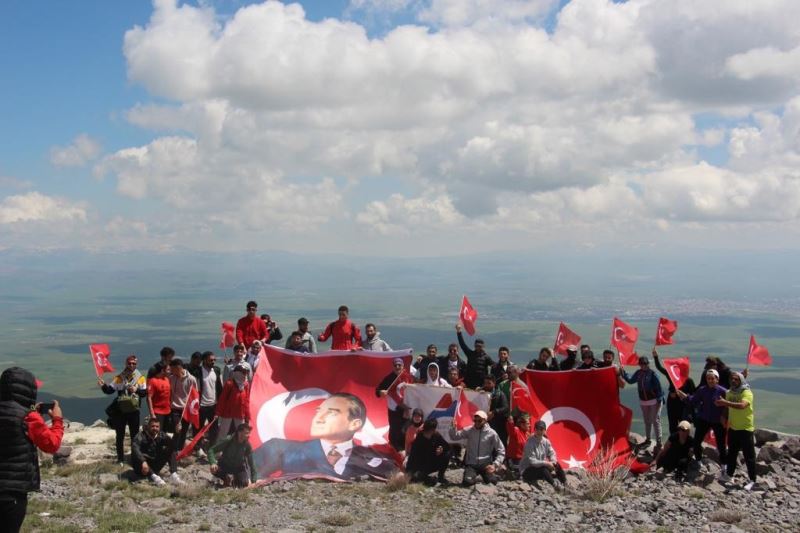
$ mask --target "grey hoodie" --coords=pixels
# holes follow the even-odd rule
[[[384,341],[380,337],[380,332],[376,332],[373,338],[369,339],[365,337],[362,342],[362,345],[365,350],[372,351],[391,351],[391,347]]]
[[[453,427],[450,428],[450,436],[452,440],[457,440],[466,439],[466,450],[464,460],[465,465],[481,467],[494,463],[496,467],[502,466],[505,456],[505,447],[496,432],[491,428],[487,421],[480,430],[474,427],[458,430]]]
[[[542,466],[546,460],[554,463],[557,461],[557,456],[549,440],[545,435],[538,439],[535,435],[531,435],[526,442],[519,466],[520,473],[530,466]]]

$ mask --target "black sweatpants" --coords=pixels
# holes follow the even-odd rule
[[[486,472],[486,468],[492,464],[491,463],[484,465],[465,465],[462,481],[462,485],[467,486],[472,486],[476,484],[478,475],[480,476],[484,483],[491,483],[495,484],[499,481],[499,477],[494,473],[490,474]]]
[[[560,464],[556,463],[554,471],[551,471],[546,465],[536,466],[528,466],[522,474],[522,479],[530,484],[539,479],[543,479],[553,486],[554,482],[553,473],[561,483],[566,483],[566,476]]]
[[[703,457],[702,452],[702,443],[708,431],[712,430],[716,441],[716,445],[718,452],[720,465],[726,465],[728,452],[727,447],[727,431],[722,423],[712,423],[698,418],[695,421],[695,433],[694,456],[699,460]]]
[[[152,460],[147,460],[148,465],[150,468],[151,473],[159,474],[161,470],[165,465],[169,464],[169,472],[172,473],[177,472],[177,467],[176,454],[174,449],[167,454],[153,458]],[[132,461],[132,466],[136,474],[140,476],[144,476],[142,469],[142,464],[134,459]]]
[[[118,412],[114,417],[113,421],[115,425],[114,429],[116,434],[115,443],[117,458],[117,462],[124,462],[124,442],[126,427],[128,429],[132,445],[134,439],[140,430],[140,411],[137,410],[130,413],[123,414]]]
[[[189,428],[192,424],[182,419],[183,409],[173,409],[171,413],[171,428],[174,430],[180,422],[181,426],[181,429],[176,440],[176,450],[181,450],[185,445],[187,433]]]
[[[414,480],[423,480],[432,473],[436,472],[440,480],[444,478],[451,456],[450,450],[439,455],[426,458],[426,460],[408,472]]]
[[[756,481],[756,458],[754,442],[754,432],[745,430],[729,430],[729,434],[730,446],[728,451],[727,474],[732,477],[736,469],[738,453],[741,449],[744,457],[749,479],[754,482]]]
[[[16,533],[20,530],[26,515],[28,500],[27,493],[0,493],[0,532],[5,533]]]
[[[676,450],[676,447],[672,446],[657,462],[657,467],[663,468],[666,473],[676,470],[678,472],[685,474],[687,471],[689,463],[689,457],[681,457]]]
[[[389,433],[389,441],[396,451],[403,451],[405,444],[405,433],[403,429],[405,421],[402,408],[398,408],[397,410],[388,409]]]

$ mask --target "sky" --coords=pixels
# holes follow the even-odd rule
[[[800,4],[795,0],[629,0],[345,0],[244,2],[232,0],[73,3],[35,0],[0,2],[0,250],[170,253],[183,250],[247,252],[251,250],[416,256],[584,247],[613,250],[692,247],[697,249],[796,250],[800,239]]]

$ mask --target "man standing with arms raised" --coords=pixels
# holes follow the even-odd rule
[[[484,378],[489,374],[488,369],[492,367],[494,363],[490,356],[485,352],[484,343],[483,339],[475,339],[474,344],[474,349],[470,349],[465,342],[462,333],[462,328],[460,324],[456,324],[457,337],[461,348],[467,358],[467,362],[465,376],[465,385],[469,388],[474,389],[481,388],[484,384]]]
[[[341,305],[338,310],[339,317],[337,321],[331,322],[326,328],[323,333],[318,336],[318,341],[324,342],[332,336],[331,347],[332,350],[354,350],[361,349],[361,334],[359,328],[349,320],[349,310],[347,306]]]

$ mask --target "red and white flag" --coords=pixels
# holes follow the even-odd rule
[[[404,397],[405,387],[400,387],[399,384],[411,384],[415,382],[413,377],[408,370],[404,367],[402,371],[392,383],[387,390],[387,396],[393,400],[397,406],[404,403]]]
[[[764,366],[768,366],[772,364],[772,359],[766,347],[757,344],[753,335],[751,335],[749,348],[747,356],[747,365]]]
[[[668,373],[671,381],[676,389],[680,389],[684,384],[690,375],[690,364],[689,357],[684,357],[680,358],[667,358],[663,359],[663,366]]]
[[[475,323],[478,317],[478,312],[474,309],[465,294],[462,299],[462,302],[459,314],[459,320],[469,335],[472,336],[475,334]]]
[[[215,417],[207,423],[201,430],[196,433],[194,437],[177,455],[175,460],[181,460],[191,454],[194,449],[200,441],[217,420],[217,417]]]
[[[638,329],[622,321],[614,316],[612,327],[610,344],[618,349],[621,364],[629,366],[638,364],[638,355],[635,351],[635,345],[638,339]]]
[[[200,418],[199,413],[200,397],[199,392],[195,386],[191,387],[182,415],[182,419],[187,422],[192,424],[196,429],[200,429]]]
[[[482,410],[488,413],[490,405],[490,395],[482,391],[471,391],[464,388],[457,389],[459,392],[453,424],[457,430],[465,429],[474,425],[474,416],[477,411]]]
[[[302,478],[322,478],[338,481],[351,480],[365,475],[383,480],[399,468],[401,461],[388,443],[388,422],[387,399],[375,396],[375,386],[391,371],[394,358],[403,358],[405,368],[411,364],[411,350],[382,352],[352,352],[332,351],[315,354],[300,353],[266,344],[265,353],[252,382],[250,394],[250,415],[254,428],[250,438],[258,479],[267,480]],[[350,453],[335,460],[331,458],[331,448],[325,444],[333,441],[350,442]]]
[[[510,385],[510,410],[516,408],[524,412],[531,414],[536,410],[528,388],[527,385],[525,385],[516,381],[512,381]]]
[[[558,329],[554,345],[554,353],[565,356],[567,355],[567,348],[571,345],[580,345],[581,337],[571,330],[562,322],[561,322]]]
[[[519,376],[527,383],[533,406],[531,421],[543,420],[547,426],[547,435],[555,450],[560,463],[565,469],[588,468],[595,456],[605,448],[609,449],[622,465],[630,455],[630,447],[627,439],[632,413],[620,403],[616,369],[611,367],[583,371],[573,371],[555,372],[527,370]]]
[[[456,425],[457,429],[473,425],[472,417],[477,410],[489,411],[490,402],[490,393],[422,384],[413,384],[405,387],[406,391],[404,402],[409,409],[421,409],[425,419],[436,419],[438,424],[438,430],[444,439],[451,442],[448,429],[456,423],[460,407],[462,416],[461,425],[466,420],[467,426]]]
[[[672,338],[678,328],[678,322],[661,316],[658,323],[655,341],[655,346],[666,345],[670,345],[674,342]]]
[[[224,350],[234,346],[236,342],[235,335],[235,328],[234,324],[227,322],[221,322],[221,328],[220,349]]]
[[[109,360],[110,354],[110,348],[108,344],[89,344],[89,349],[97,376],[101,377],[103,373],[110,373],[115,371]]]

